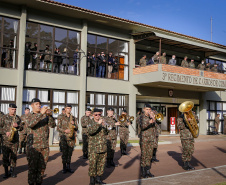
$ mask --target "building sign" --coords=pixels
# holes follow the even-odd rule
[[[173,117],[170,117],[170,134],[175,134],[176,129],[175,124],[175,119],[177,118]]]
[[[226,80],[214,79],[208,78],[197,76],[193,76],[180,74],[170,73],[165,73],[165,71],[162,75],[162,80],[169,82],[173,82],[186,84],[191,85],[203,86],[210,87],[221,88],[225,88],[226,90]]]

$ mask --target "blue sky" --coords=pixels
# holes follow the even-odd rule
[[[139,22],[180,33],[210,41],[211,40],[210,27],[210,19],[212,15],[213,21],[213,42],[221,44],[226,45],[226,0],[56,0],[56,1],[76,6],[119,17]]]

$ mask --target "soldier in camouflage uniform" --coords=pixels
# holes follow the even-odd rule
[[[154,64],[158,64],[159,63],[160,55],[159,51],[157,51],[155,55],[152,57],[152,62],[153,60]]]
[[[187,125],[183,115],[187,113],[185,112],[178,118],[177,122],[177,126],[180,131],[180,136],[182,147],[182,160],[184,163],[183,169],[186,170],[194,170],[195,168],[191,166],[189,162],[191,161],[192,155],[194,152],[194,138],[191,133],[188,126]],[[190,118],[188,118],[188,121],[190,121]]]
[[[0,154],[2,154],[2,150],[3,142],[2,134],[1,127],[0,128]],[[4,113],[0,111],[0,120],[1,118],[4,114]],[[1,164],[0,163],[0,165],[1,165]]]
[[[127,121],[129,117],[127,114],[127,110],[126,112],[125,108],[122,112],[122,114],[125,114],[127,118],[127,119],[124,123],[120,123],[119,129],[120,143],[121,155],[127,155],[126,151],[129,137],[129,126],[131,123]]]
[[[91,113],[91,109],[89,108],[87,108],[85,114],[81,119],[82,132],[83,148],[83,159],[88,159],[88,129],[87,127],[89,124]]]
[[[161,122],[160,122],[156,120],[155,125],[155,136],[154,143],[153,156],[151,162],[159,162],[159,161],[156,157],[156,155],[158,147],[159,135],[161,132]]]
[[[203,59],[201,62],[197,67],[197,69],[204,70],[205,70],[205,63]]]
[[[121,125],[117,122],[116,124],[116,119],[118,119],[114,117],[114,109],[111,107],[109,107],[107,111],[107,116],[104,117],[104,121],[112,128],[108,130],[107,143],[107,166],[109,169],[112,165],[114,167],[116,166],[114,162],[113,162],[115,150],[116,150],[117,138],[116,125]]]
[[[59,131],[60,141],[62,152],[62,158],[63,168],[62,173],[66,173],[67,171],[71,173],[75,172],[70,168],[71,158],[74,149],[75,143],[75,139],[76,135],[75,131],[79,130],[78,129],[77,121],[75,117],[71,114],[72,106],[69,104],[68,103],[65,107],[65,114],[58,116],[58,120],[57,129]],[[70,130],[70,126],[72,126],[75,128],[71,128]],[[70,134],[73,136],[69,137],[69,135]]]
[[[189,68],[195,68],[195,64],[193,59],[192,58],[189,64]]]
[[[19,152],[17,153],[21,154],[22,152],[22,147],[24,147],[24,154],[26,154],[26,150],[27,136],[27,124],[25,124],[23,125],[23,129],[24,130],[20,131],[19,136]],[[24,122],[25,120],[26,115],[30,113],[30,111],[29,107],[26,107],[25,110],[25,114],[21,116],[21,118],[22,122],[26,123],[28,122]]]
[[[49,131],[50,133],[49,127],[54,128],[56,125],[50,111],[45,106],[41,108],[41,103],[39,99],[35,98],[31,100],[32,104],[31,105],[33,112],[29,113],[25,119],[28,125],[27,132],[27,149],[28,171],[28,181],[29,185],[34,185],[36,182],[36,185],[40,185],[42,183],[44,174],[48,160],[49,154]]]
[[[181,64],[182,67],[187,67],[188,69],[189,65],[189,64],[187,60],[187,56],[185,56],[184,59]]]
[[[142,177],[145,178],[152,177],[155,176],[150,173],[151,165],[151,161],[153,153],[154,144],[155,136],[155,119],[154,114],[151,110],[151,106],[149,104],[145,104],[145,106],[143,110],[145,112],[137,119],[138,123],[138,134],[140,139],[141,157],[141,161],[140,161]]]
[[[93,117],[94,117],[90,122],[89,126],[88,127],[89,141],[88,145],[89,163],[89,173],[88,173],[90,177],[90,185],[95,185],[95,183],[100,184],[104,184],[106,183],[102,182],[101,177],[103,175],[106,159],[107,153],[107,143],[106,139],[107,135],[107,129],[104,123],[103,119],[100,119],[101,113],[101,109],[99,109],[95,108],[93,112]]]
[[[218,72],[218,64],[215,63],[213,67],[211,69],[212,72]]]
[[[146,57],[146,55],[142,55],[144,56],[140,59],[139,63],[141,67],[145,67],[147,62]]]
[[[11,174],[11,177],[15,178],[17,176],[14,170],[15,170],[17,158],[17,153],[19,140],[19,136],[18,131],[22,130],[24,128],[20,125],[21,121],[20,117],[16,115],[16,110],[17,106],[14,104],[10,104],[9,107],[9,113],[1,117],[0,124],[1,129],[3,138],[3,165],[5,170],[5,174],[3,178],[8,178]],[[16,131],[14,131],[14,135],[11,141],[9,141],[9,136],[10,138],[11,134],[12,127],[16,128]],[[10,166],[10,173],[8,173],[8,166]]]
[[[163,52],[162,56],[160,56],[160,64],[166,64],[166,52]]]
[[[62,108],[62,110],[61,114],[57,115],[60,116],[61,116],[65,114],[65,108]],[[60,152],[62,152],[61,144],[59,140],[59,147],[60,145],[59,149],[60,147]]]

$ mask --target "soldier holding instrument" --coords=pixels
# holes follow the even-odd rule
[[[76,135],[75,131],[79,130],[78,129],[77,121],[75,117],[71,114],[72,106],[69,104],[68,103],[65,107],[65,114],[58,116],[58,121],[57,130],[59,131],[60,141],[60,147],[62,151],[62,158],[63,168],[62,173],[66,173],[67,171],[71,173],[75,172],[70,168],[71,159],[75,144],[75,139]]]
[[[49,155],[49,127],[54,128],[56,125],[54,120],[51,114],[51,110],[48,109],[48,107],[44,106],[41,109],[41,102],[39,99],[35,98],[31,100],[31,106],[33,111],[26,117],[25,122],[27,122],[28,126],[27,133],[27,149],[28,171],[28,181],[29,185],[34,185],[34,184],[38,185],[42,184],[43,178],[47,163]]]
[[[88,146],[89,160],[89,167],[90,185],[100,184],[104,184],[106,183],[102,182],[101,178],[102,174],[103,176],[107,153],[107,146],[106,142],[107,133],[107,129],[104,123],[103,119],[101,119],[101,114],[102,110],[100,109],[95,108],[93,112],[93,118],[90,122],[89,127],[88,125],[89,142]]]
[[[143,114],[137,119],[138,123],[138,133],[140,138],[141,158],[141,163],[140,161],[141,167],[141,171],[143,179],[144,178],[153,177],[155,176],[150,173],[151,165],[151,161],[153,153],[154,142],[155,138],[155,118],[154,114],[151,109],[151,107],[149,104],[145,104],[143,111],[144,111],[144,114]]]
[[[182,147],[182,161],[184,162],[183,169],[186,170],[192,170],[196,169],[194,167],[190,165],[190,160],[191,162],[192,155],[194,152],[194,138],[191,133],[187,124],[186,123],[184,116],[184,114],[187,114],[187,112],[185,112],[178,118],[177,123],[178,128],[180,131],[180,136]],[[192,120],[190,119],[192,118],[188,118],[188,121]]]
[[[90,119],[91,113],[91,109],[89,108],[87,108],[85,114],[81,119],[82,132],[83,148],[83,159],[88,159],[88,127]]]
[[[5,170],[5,174],[3,177],[3,178],[7,178],[10,176],[14,178],[17,177],[17,176],[14,170],[15,170],[17,158],[17,153],[19,141],[19,136],[18,131],[22,130],[24,128],[20,125],[21,121],[20,117],[16,115],[16,111],[17,107],[15,104],[9,104],[9,108],[8,109],[9,113],[1,117],[0,124],[1,129],[3,138],[3,165]],[[8,166],[10,166],[10,174],[8,171]]]

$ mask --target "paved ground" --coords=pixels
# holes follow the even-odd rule
[[[117,149],[115,157],[115,161],[119,166],[115,168],[105,169],[104,177],[104,181],[109,184],[141,185],[152,184],[215,184],[218,182],[226,181],[226,137],[221,135],[222,136],[201,136],[196,140],[195,147],[195,151],[191,164],[196,167],[196,171],[186,172],[182,169],[181,152],[181,147],[179,137],[171,136],[163,136],[159,139],[162,141],[167,141],[173,144],[167,144],[159,145],[159,149],[157,154],[160,161],[159,163],[154,163],[152,167],[151,172],[157,177],[151,179],[139,180],[140,174],[139,165],[140,151],[139,147],[128,147],[129,155],[120,157],[119,147]],[[76,171],[72,174],[62,174],[61,171],[62,167],[61,158],[61,153],[55,151],[51,152],[45,175],[44,184],[47,185],[57,184],[61,185],[70,184],[87,185],[89,184],[88,169],[88,160],[81,159],[82,151],[80,150],[75,150],[72,160],[72,167]],[[18,162],[16,170],[19,176],[16,179],[10,178],[6,180],[2,179],[3,173],[3,166],[0,167],[0,184],[5,185],[14,184],[18,185],[27,184],[27,163],[25,155],[18,155]]]

